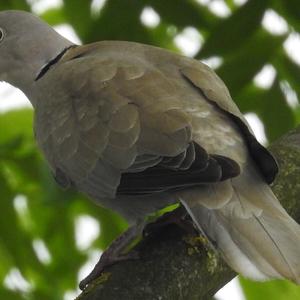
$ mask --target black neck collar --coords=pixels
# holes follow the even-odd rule
[[[64,49],[58,55],[52,59],[45,65],[42,68],[35,79],[35,81],[37,81],[41,78],[48,72],[50,68],[58,62],[60,61],[60,60],[66,52],[70,49],[74,47],[76,47],[76,45],[72,45],[70,46],[69,46]]]

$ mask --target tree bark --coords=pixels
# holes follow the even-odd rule
[[[108,268],[106,272],[91,285],[79,296],[77,300],[114,300],[118,299],[127,300],[182,300],[200,300],[211,299],[215,293],[236,275],[223,261],[219,256],[210,250],[205,239],[196,235],[189,235],[173,224],[162,229],[159,233],[151,235],[143,239],[135,248],[140,254],[140,260],[121,262]],[[272,187],[273,191],[291,216],[300,222],[300,185],[300,127],[281,138],[270,147],[279,164],[280,171]]]

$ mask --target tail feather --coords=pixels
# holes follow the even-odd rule
[[[258,280],[265,280],[269,278],[286,278],[300,284],[300,227],[284,210],[269,187],[263,181],[253,168],[248,167],[241,176],[223,183],[217,184],[204,191],[199,189],[179,194],[181,201],[193,219],[198,228],[203,232],[222,255],[229,265],[238,272],[247,277]]]

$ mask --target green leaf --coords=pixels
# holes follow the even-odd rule
[[[237,104],[239,108],[243,113],[252,112],[257,112],[261,104],[261,100],[264,96],[264,95],[268,90],[257,87],[254,83],[252,83],[247,85],[247,87],[242,90],[238,95],[236,95],[234,99]]]
[[[85,42],[85,38],[92,24],[91,13],[91,1],[84,1],[64,0],[64,14],[66,18],[66,21],[71,24],[71,25],[75,30],[83,42],[84,40]]]
[[[263,30],[259,30],[255,35],[246,42],[243,46],[236,50],[229,56],[225,60],[223,64],[216,70],[219,75],[225,82],[233,96],[237,95],[247,84],[251,83],[255,75],[260,71],[263,66],[269,62],[276,53],[282,46],[282,44],[286,37],[285,35],[279,36],[274,36]]]
[[[268,299],[277,300],[296,300],[300,299],[300,287],[290,282],[281,280],[281,281],[277,280],[269,281],[264,283],[251,281],[241,277],[239,277],[240,283],[244,292],[245,296],[247,300],[264,300]]]
[[[42,267],[37,259],[35,254],[32,248],[31,237],[26,234],[20,223],[13,205],[13,200],[15,196],[13,192],[5,182],[5,178],[1,172],[0,175],[0,186],[1,194],[0,209],[1,213],[0,224],[0,243],[3,250],[10,254],[11,263],[12,263],[22,271],[23,273],[28,275],[31,272],[30,269],[35,269],[35,273],[41,271]],[[26,257],[26,260],[23,258]]]
[[[1,0],[0,5],[0,10],[3,10],[16,9],[30,11],[30,6],[27,2],[26,0]]]
[[[288,81],[290,85],[297,94],[299,99],[300,99],[300,66],[291,60],[283,50],[279,55],[276,56],[276,59],[273,59],[273,63],[277,70],[280,79]]]
[[[40,16],[42,19],[50,25],[53,26],[59,25],[66,22],[66,18],[64,14],[64,10],[61,8],[57,8],[53,9],[50,9],[45,12],[41,15]]]
[[[285,18],[288,22],[290,26],[295,27],[293,28],[299,32],[300,32],[300,25],[299,21],[300,17],[300,2],[297,0],[277,0],[275,1],[273,0],[273,5],[275,10],[277,10],[279,14]]]
[[[266,134],[270,142],[274,140],[285,133],[296,125],[296,122],[294,113],[287,103],[285,97],[280,88],[278,80],[275,80],[271,88],[267,90],[262,89],[258,88],[253,85],[244,90],[237,98],[239,99],[238,103],[243,112],[252,112],[256,113],[263,122],[265,126]]]
[[[5,289],[0,289],[0,299],[11,300],[22,300],[26,299],[26,296],[22,295],[21,294],[20,292],[12,291]]]
[[[199,4],[194,1],[170,0],[142,0],[141,2],[146,6],[153,7],[165,22],[176,26],[177,28],[182,29],[186,27],[191,26],[195,27],[199,30],[206,30],[212,28],[217,22],[218,18],[211,13],[207,8]]]
[[[265,11],[268,6],[269,0],[249,0],[246,4],[237,9],[232,15],[225,19],[220,21],[211,32],[197,57],[199,58],[208,57],[215,55],[222,55],[235,52],[242,44],[245,44],[255,31],[260,27],[262,18]]]
[[[32,109],[22,109],[10,111],[6,113],[0,113],[0,128],[6,129],[0,131],[0,144],[9,142],[17,138],[23,137],[27,140],[32,139],[33,141],[33,132],[32,128],[33,124],[33,113]]]
[[[12,111],[2,114],[0,112],[0,128],[3,128],[5,130],[0,130],[0,159],[9,158],[7,157],[15,158],[32,152],[35,147],[35,142],[34,142],[32,125],[33,123],[33,111],[30,109],[23,109],[21,110],[16,110]],[[15,145],[15,147],[12,146]]]
[[[99,17],[95,19],[86,37],[87,41],[110,40],[127,40],[141,42],[150,44],[154,42],[152,42],[147,30],[142,24],[140,20],[140,15],[142,11],[143,7],[141,2],[137,1],[131,1],[115,0],[113,1],[107,1],[102,9]]]
[[[295,127],[296,123],[294,113],[293,115],[292,109],[288,106],[284,95],[280,88],[278,80],[275,80],[274,84],[268,92],[263,96],[262,100],[263,104],[262,109],[259,114],[265,125],[266,133],[269,139],[269,141],[273,141],[278,138],[289,130]]]
[[[169,25],[163,22],[160,22],[160,23],[157,27],[153,28],[147,28],[148,33],[151,40],[151,43],[157,46],[171,50],[175,52],[179,52],[180,54],[180,51],[176,46],[174,42],[174,38],[176,35],[177,30],[171,31],[167,30],[170,28]]]

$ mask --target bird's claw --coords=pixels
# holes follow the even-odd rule
[[[140,258],[138,251],[132,250],[126,254],[124,254],[117,256],[111,256],[109,251],[105,251],[100,258],[98,262],[90,274],[79,283],[79,287],[82,291],[83,290],[93,281],[99,277],[104,271],[104,269],[116,263],[127,260],[136,260]]]

